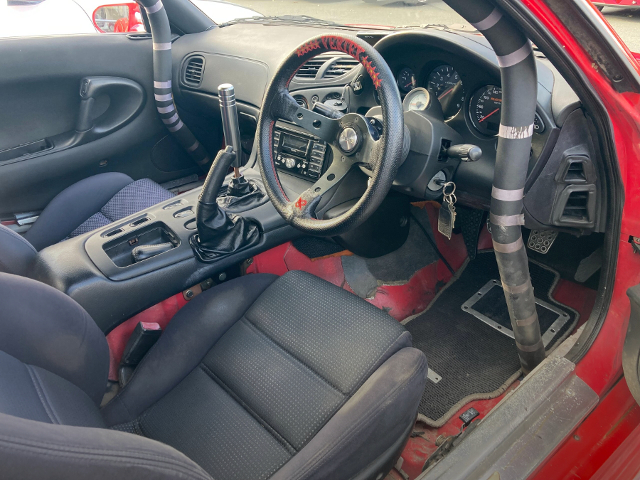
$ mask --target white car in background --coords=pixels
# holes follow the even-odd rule
[[[23,2],[14,4],[10,2],[0,4],[0,37],[41,36],[64,34],[81,34],[96,33],[97,30],[93,24],[90,15],[73,0],[45,0],[39,3]]]
[[[241,18],[262,17],[263,15],[253,10],[229,2],[216,0],[190,0],[195,5],[212,20],[217,24],[224,23],[234,19]]]
[[[63,34],[81,34],[121,32],[136,32],[145,31],[138,5],[134,2],[116,2],[108,0],[44,0],[38,1],[22,0],[14,1],[0,3],[0,37],[45,36]],[[248,18],[262,15],[256,11],[227,2],[218,0],[191,0],[194,4],[216,23],[223,23],[235,18]]]

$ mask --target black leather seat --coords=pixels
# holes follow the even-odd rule
[[[0,461],[2,478],[93,479],[201,478],[228,479],[318,479],[377,478],[392,466],[413,426],[427,374],[425,355],[412,347],[410,334],[387,314],[342,289],[303,272],[291,272],[281,277],[263,274],[243,276],[202,293],[179,312],[135,372],[130,382],[109,404],[99,409],[108,374],[108,349],[104,336],[85,311],[70,298],[50,287],[22,277],[0,273]]]
[[[149,179],[134,180],[122,173],[110,172],[86,178],[68,187],[55,197],[44,209],[35,223],[22,237],[6,227],[0,225],[0,272],[25,275],[30,264],[39,250],[58,242],[83,234],[148,208],[158,203],[173,197],[173,194]]]

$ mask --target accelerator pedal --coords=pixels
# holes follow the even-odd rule
[[[547,254],[551,248],[556,239],[558,235],[558,231],[552,230],[531,230],[527,243],[527,247],[532,250],[539,253],[543,254]]]

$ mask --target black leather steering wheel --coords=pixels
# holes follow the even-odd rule
[[[267,90],[258,123],[259,147],[258,155],[261,174],[269,197],[279,214],[290,224],[306,233],[318,235],[337,235],[353,229],[369,217],[381,203],[390,189],[402,160],[404,124],[402,102],[391,71],[382,56],[370,45],[356,37],[344,35],[321,35],[302,44],[285,59],[276,72]],[[340,51],[350,55],[364,66],[371,79],[380,99],[383,121],[383,133],[378,137],[377,132],[362,115],[350,113],[338,118],[332,118],[299,106],[289,92],[288,87],[296,72],[311,58],[319,54],[331,51]],[[333,152],[333,160],[327,171],[309,188],[293,201],[288,198],[280,183],[275,167],[272,150],[274,125],[277,120],[284,120],[303,128],[326,142]],[[336,186],[355,164],[365,166],[372,172],[368,187],[357,203],[347,211],[332,219],[317,219],[313,214],[322,196]]]

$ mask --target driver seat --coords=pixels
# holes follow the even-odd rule
[[[204,292],[180,310],[134,372],[132,379],[108,404],[99,408],[107,383],[109,352],[105,337],[87,313],[69,297],[51,287],[23,277],[0,273],[0,438],[0,462],[3,478],[92,479],[314,479],[381,478],[395,463],[413,427],[427,375],[425,355],[411,347],[411,337],[404,327],[384,312],[340,288],[304,272],[292,271],[280,277],[266,274],[246,275]]]

